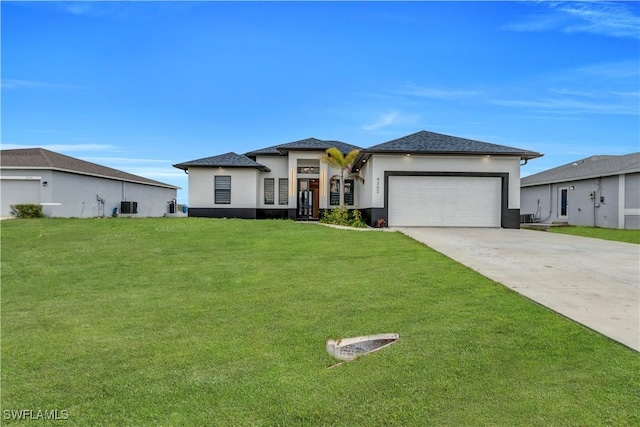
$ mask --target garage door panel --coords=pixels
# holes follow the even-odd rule
[[[2,179],[0,183],[1,185],[0,191],[1,207],[0,216],[5,217],[11,217],[11,205],[20,204],[26,204],[30,203],[35,204],[40,204],[40,180],[26,180]]]
[[[450,226],[473,227],[500,227],[501,197],[501,178],[487,177],[393,176],[389,178],[388,202],[389,225],[394,226]]]

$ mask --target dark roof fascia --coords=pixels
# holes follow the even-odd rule
[[[182,189],[180,187],[152,180],[148,181],[141,181],[123,177],[110,176],[106,175],[92,173],[50,166],[0,166],[0,169],[23,170],[42,170],[55,171],[74,174],[78,175],[89,176],[117,181],[134,183],[136,184],[173,189]]]
[[[228,168],[251,169],[256,169],[267,172],[271,172],[269,168],[261,164],[256,162],[245,155],[240,155],[234,152],[229,152],[220,155],[203,158],[175,164],[172,166],[186,171],[188,168]]]
[[[266,166],[262,165],[256,166],[250,166],[228,165],[194,165],[176,164],[172,166],[183,170],[201,168],[210,168],[233,169],[256,169],[265,172],[271,172],[271,169]]]

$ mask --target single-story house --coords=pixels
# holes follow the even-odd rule
[[[110,216],[115,212],[127,216],[156,217],[165,215],[168,211],[169,203],[176,200],[178,187],[85,161],[41,148],[0,150],[0,180],[1,210],[0,217],[11,217],[11,205],[29,203],[42,205],[45,216],[52,217],[76,217],[80,218]]]
[[[601,155],[593,156],[522,178],[521,185],[522,212],[530,221],[543,223],[564,222],[573,225],[626,229],[640,229],[640,152],[623,155]]]
[[[339,141],[329,141],[310,138],[240,154],[234,152],[185,162],[174,165],[188,173],[189,216],[210,217],[318,219],[324,210],[337,206],[340,199],[340,172],[319,161],[327,148],[336,147],[344,154],[359,148],[359,154],[351,166],[350,172],[358,177],[345,176],[343,199],[349,208],[359,208],[367,224],[374,226],[380,218],[390,226],[443,226],[520,228],[520,163],[543,155],[537,152],[424,131],[413,134],[364,149]]]

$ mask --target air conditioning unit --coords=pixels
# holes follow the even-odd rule
[[[120,213],[123,214],[137,214],[137,202],[129,201],[123,201],[121,202]]]
[[[521,214],[520,217],[520,223],[533,223],[534,221],[534,214]]]

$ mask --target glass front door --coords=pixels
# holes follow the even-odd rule
[[[298,182],[297,209],[297,215],[298,219],[319,219],[319,179],[299,179]]]

